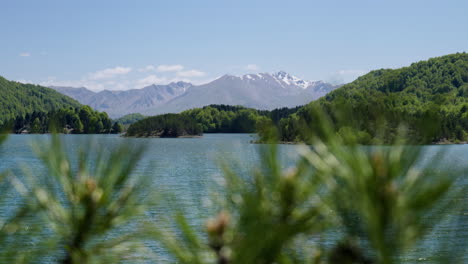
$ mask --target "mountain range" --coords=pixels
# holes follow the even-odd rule
[[[51,86],[51,88],[99,111],[104,111],[114,118],[123,116],[132,113],[140,113],[146,115],[152,115],[166,113],[176,113],[189,109],[214,104],[239,105],[258,109],[267,110],[284,107],[293,107],[306,104],[323,96],[340,86],[320,81],[306,81],[282,71],[271,74],[267,73],[249,74],[241,76],[225,75],[211,82],[201,85],[195,85],[185,82],[175,82],[165,85],[152,85],[139,89],[120,91],[111,91],[107,90],[96,92],[83,88],[63,87]]]

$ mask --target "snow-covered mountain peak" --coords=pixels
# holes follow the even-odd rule
[[[274,78],[278,81],[286,83],[288,85],[295,85],[305,89],[311,85],[313,83],[312,82],[301,79],[293,75],[291,75],[287,73],[284,71],[278,71],[280,72],[273,73],[272,76]]]
[[[256,73],[247,74],[240,76],[225,75],[224,78],[235,79],[239,79],[243,81],[249,81],[247,82],[258,81],[262,81],[269,82],[274,81],[284,88],[291,88],[293,87],[305,89],[309,87],[320,83],[321,82],[307,81],[299,78],[284,71],[280,71],[273,73]]]
[[[264,73],[260,73],[256,74],[245,74],[247,75],[240,76],[241,80],[256,80],[265,78]]]

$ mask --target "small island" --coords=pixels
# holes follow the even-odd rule
[[[143,119],[131,125],[123,136],[128,137],[152,137],[169,138],[192,137],[201,137],[203,133],[202,128],[194,119],[186,115],[180,114],[164,114]]]

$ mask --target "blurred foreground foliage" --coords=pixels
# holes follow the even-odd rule
[[[439,171],[442,152],[429,162],[422,160],[421,147],[407,146],[400,140],[390,147],[380,146],[365,148],[359,145],[355,132],[343,130],[339,134],[331,133],[330,121],[323,117],[309,136],[314,147],[303,145],[297,147],[300,157],[292,168],[284,169],[279,159],[278,148],[275,144],[259,146],[262,163],[249,175],[239,175],[231,164],[224,163],[224,183],[213,197],[215,208],[205,213],[204,226],[193,223],[183,207],[165,206],[168,210],[153,216],[146,214],[159,190],[149,189],[148,178],[133,172],[143,153],[142,146],[122,145],[98,151],[95,157],[89,154],[93,144],[84,147],[75,166],[57,136],[53,136],[49,147],[37,147],[37,152],[48,171],[47,176],[36,175],[19,179],[10,174],[3,174],[1,183],[14,188],[5,187],[19,193],[22,200],[10,215],[1,214],[0,231],[0,262],[5,263],[208,263],[230,264],[349,263],[408,263],[403,257],[405,253],[417,247],[436,226],[449,215],[467,220],[462,203],[453,201],[463,198],[467,186],[453,186],[456,180],[466,175],[466,171]],[[457,247],[448,247],[442,240],[439,247],[424,253],[424,257],[435,263],[462,263],[466,257],[466,239],[462,239]],[[152,242],[164,250],[165,261],[158,260]],[[160,225],[162,216],[170,221],[170,225]],[[271,142],[276,140],[274,130],[270,130]],[[169,199],[159,199],[159,203],[170,203]],[[2,198],[12,198],[3,192]]]
[[[224,166],[226,184],[222,191],[217,215],[207,221],[204,234],[200,235],[188,226],[188,220],[181,211],[176,213],[177,227],[172,230],[172,236],[162,232],[159,238],[175,258],[175,263],[334,263],[408,263],[403,257],[405,253],[419,245],[434,228],[449,215],[455,216],[455,221],[466,220],[462,200],[467,190],[466,186],[453,186],[457,178],[466,176],[467,170],[445,172],[441,170],[443,153],[438,153],[431,161],[424,161],[420,146],[407,146],[403,140],[397,140],[390,146],[378,146],[367,148],[360,146],[356,132],[343,130],[340,134],[333,133],[332,122],[317,108],[313,113],[318,121],[308,135],[313,147],[305,145],[298,146],[300,157],[295,166],[285,170],[281,167],[277,145],[273,144],[261,146],[262,164],[249,178],[236,174],[231,166]],[[440,247],[425,253],[419,260],[429,260],[433,263],[464,263],[468,239],[464,238],[457,246],[447,250],[447,241],[439,241]],[[268,142],[277,142],[276,130],[270,129]],[[397,137],[403,139],[406,132],[402,126]],[[339,238],[331,237],[333,232],[341,233]],[[444,248],[445,253],[438,252]]]

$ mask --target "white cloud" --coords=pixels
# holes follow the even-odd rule
[[[245,66],[245,69],[251,71],[255,71],[259,70],[259,66],[255,64],[249,64]]]
[[[342,69],[344,70],[339,70],[331,75],[326,81],[335,84],[341,84],[348,83],[355,80],[357,78],[369,72],[368,70],[356,69]]]
[[[178,72],[184,69],[184,66],[180,65],[176,64],[178,65],[160,65],[155,69],[159,72]]]
[[[206,75],[206,73],[201,71],[195,70],[186,70],[188,71],[183,71],[177,72],[177,76],[182,77],[202,77]]]
[[[168,78],[161,77],[163,78],[158,77],[155,75],[150,75],[138,80],[137,83],[139,87],[143,87],[148,86],[154,84],[166,84],[168,80],[166,79]]]
[[[128,67],[117,67],[113,68],[110,68],[102,70],[92,73],[89,75],[89,79],[93,80],[97,80],[108,79],[112,78],[118,75],[123,75],[127,74],[132,71],[132,68]]]
[[[21,83],[26,84],[33,84],[35,83],[29,80],[19,79],[15,81]]]
[[[369,71],[363,70],[340,70],[339,69],[338,74],[343,75],[362,75],[368,72]]]
[[[174,78],[161,77],[153,74],[145,77],[136,81],[136,85],[134,85],[134,88],[142,88],[151,85],[155,84],[158,85],[165,85],[170,83],[177,82],[181,81],[191,83],[196,85],[201,84],[207,83],[211,81],[212,81],[212,79],[200,81],[194,80],[187,78],[182,78],[178,77]]]
[[[77,88],[81,87],[84,87],[91,90],[95,90],[95,91],[107,89],[108,88],[104,84],[82,79],[84,80],[49,80],[38,83],[43,86],[54,86],[73,87]]]
[[[153,84],[164,85],[173,82],[183,81],[192,83],[196,85],[207,83],[213,80],[207,73],[195,69],[183,71],[184,67],[181,65],[146,65],[148,66],[139,67],[134,70],[129,67],[113,67],[85,74],[80,79],[72,80],[60,80],[53,76],[38,83],[44,86],[57,86],[80,87],[84,87],[94,91],[107,90],[125,90],[142,88]],[[155,73],[162,69],[167,72]]]
[[[156,69],[156,67],[152,65],[147,65],[146,67],[138,69],[139,72],[146,72],[155,71]]]
[[[24,57],[29,57],[32,55],[28,52],[23,52],[19,54],[19,56]]]

